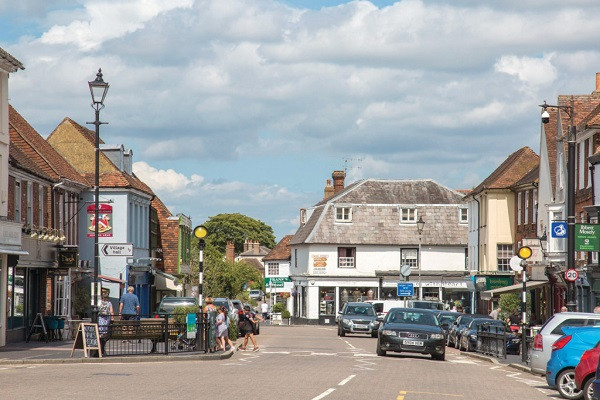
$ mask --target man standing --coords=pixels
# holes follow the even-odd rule
[[[268,309],[269,307],[267,303],[263,301],[263,302],[261,305],[261,311],[263,319],[266,320],[267,318],[268,313]]]
[[[123,295],[120,300],[120,304],[119,311],[123,320],[135,320],[140,311],[140,304],[138,298],[134,293],[134,289],[133,285],[128,287],[128,292]]]
[[[501,312],[501,308],[498,306],[496,309],[492,310],[492,312],[488,315],[491,317],[496,320],[499,319],[499,313]]]

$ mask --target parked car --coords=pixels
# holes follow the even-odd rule
[[[592,383],[592,394],[591,398],[594,400],[600,400],[600,362],[599,362],[597,367],[595,376]]]
[[[169,296],[162,299],[158,307],[156,312],[155,317],[163,317],[167,315],[172,315],[175,307],[182,306],[198,306],[198,299],[194,297],[173,297]]]
[[[433,310],[444,310],[444,304],[441,302],[437,301],[415,300],[409,300],[407,303],[407,307],[413,308],[417,308]]]
[[[474,318],[469,323],[460,333],[459,340],[459,350],[474,351],[477,349],[478,337],[478,331],[484,327],[490,327],[491,332],[504,333],[507,331],[507,326],[503,321],[486,318]]]
[[[592,326],[600,324],[600,314],[573,312],[561,312],[551,316],[540,329],[537,335],[535,336],[531,353],[531,372],[545,376],[546,372],[546,366],[551,355],[552,349],[552,344],[564,334],[562,328],[566,326]]]
[[[260,300],[263,298],[263,292],[260,290],[250,290],[249,295],[249,296],[251,299]]]
[[[243,311],[243,307],[244,305],[241,300],[233,299],[231,301],[233,305],[238,312],[239,314],[239,311]]]
[[[485,318],[492,319],[489,316],[480,314],[459,314],[457,319],[450,327],[446,338],[446,342],[447,346],[452,347],[458,348],[460,333],[473,319],[478,318]]]
[[[390,309],[395,308],[402,308],[407,307],[405,300],[367,300],[366,303],[372,304],[378,317],[384,317],[388,313]]]
[[[379,330],[379,337],[377,343],[376,352],[378,356],[385,356],[388,351],[417,353],[426,354],[431,354],[433,359],[441,360],[445,360],[445,344],[443,332],[435,313],[429,310],[414,308],[392,308],[383,320]]]
[[[436,315],[444,333],[446,337],[451,326],[457,319],[461,314],[457,312],[451,311],[439,311]]]
[[[584,393],[575,386],[575,369],[578,364],[584,352],[596,346],[600,340],[600,326],[596,327],[565,327],[562,328],[564,335],[554,342],[551,347],[552,349],[551,356],[546,367],[546,380],[549,386],[558,390],[560,395],[564,398],[569,399],[580,399]]]
[[[227,298],[214,298],[213,300],[213,304],[218,308],[222,306],[225,306],[228,312],[229,318],[235,322],[237,324],[239,320],[239,318],[237,310],[234,306],[231,300]]]
[[[583,396],[585,400],[592,400],[594,397],[594,389],[593,384],[596,372],[599,365],[600,353],[600,343],[593,348],[584,352],[575,370],[575,384],[578,389],[583,391]],[[597,392],[600,396],[600,391]]]
[[[368,334],[373,337],[377,337],[377,331],[379,327],[379,323],[376,319],[376,314],[372,304],[364,302],[350,302],[345,303],[336,319],[338,327],[338,336],[344,336],[348,333],[355,333]]]

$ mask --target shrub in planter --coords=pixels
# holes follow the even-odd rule
[[[228,330],[229,338],[232,342],[235,342],[237,339],[239,335],[238,329],[237,325],[234,320],[230,319],[229,326]]]
[[[289,319],[291,317],[291,313],[286,309],[284,309],[281,313],[282,318],[287,319]]]
[[[277,303],[273,305],[273,312],[278,313],[282,313],[284,311],[285,307],[283,303]]]

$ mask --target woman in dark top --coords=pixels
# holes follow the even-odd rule
[[[251,312],[249,306],[244,306],[244,312],[240,316],[239,323],[241,334],[245,335],[244,336],[244,341],[242,345],[238,350],[245,350],[249,339],[250,339],[253,345],[253,351],[258,351],[259,349],[254,336],[254,325],[256,324],[256,320],[263,322],[264,320],[260,317]]]

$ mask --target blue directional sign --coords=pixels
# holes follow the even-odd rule
[[[397,286],[397,296],[400,297],[412,297],[414,294],[414,287],[413,283],[398,283]]]
[[[568,234],[567,222],[552,222],[551,225],[551,237],[554,238],[567,238]]]

